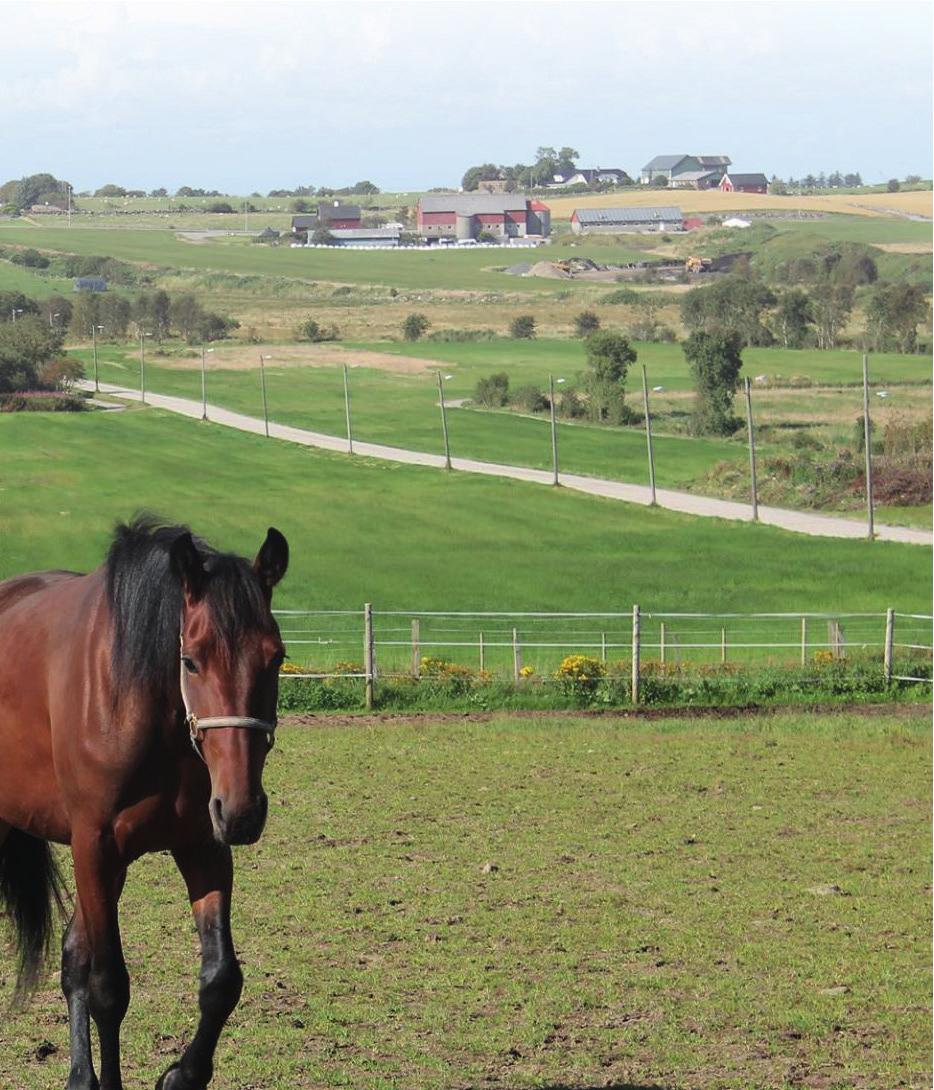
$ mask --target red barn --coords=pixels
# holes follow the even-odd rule
[[[724,175],[719,184],[719,189],[723,192],[737,192],[766,194],[768,190],[768,181],[765,175],[760,173],[737,174],[729,173]]]
[[[417,231],[428,239],[437,238],[474,239],[483,232],[498,238],[546,236],[550,233],[550,209],[540,201],[533,201],[523,194],[477,193],[460,194],[459,193],[424,196],[419,200],[417,210]]]

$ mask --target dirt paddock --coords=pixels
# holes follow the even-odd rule
[[[441,361],[363,350],[353,350],[331,343],[300,345],[216,345],[209,358],[209,367],[230,370],[255,370],[260,355],[265,356],[267,365],[274,368],[327,367],[346,365],[350,367],[361,367],[399,374],[419,374],[448,366]],[[159,361],[161,365],[172,369],[195,370],[201,367],[200,351],[196,351],[191,357],[167,361]]]

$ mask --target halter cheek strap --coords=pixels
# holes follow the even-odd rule
[[[274,734],[277,724],[276,720],[268,721],[252,717],[226,716],[198,717],[192,710],[188,680],[188,672],[184,662],[184,641],[182,632],[180,636],[180,687],[182,700],[186,714],[185,721],[188,727],[193,748],[200,758],[204,760],[201,746],[205,730],[229,727],[263,731],[266,735],[268,747],[271,749],[274,743]]]

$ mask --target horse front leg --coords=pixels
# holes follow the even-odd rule
[[[156,1090],[205,1090],[213,1075],[213,1058],[220,1034],[241,993],[243,978],[233,945],[230,927],[230,907],[233,872],[230,849],[213,842],[208,845],[176,850],[173,855],[186,884],[201,944],[201,969],[199,981],[200,1020],[195,1035],[178,1062],[168,1069],[159,1080]]]
[[[123,1090],[120,1062],[120,1027],[129,1004],[129,979],[123,955],[118,924],[118,904],[126,874],[109,829],[87,829],[75,832],[72,842],[77,900],[76,916],[80,917],[80,930],[66,935],[63,963],[68,962],[72,978],[63,977],[63,987],[70,988],[69,1013],[77,1020],[72,1025],[72,1043],[78,1042],[79,1050],[85,1049],[85,1020],[89,1012],[97,1028],[100,1047],[100,1071],[99,1090]],[[98,1089],[88,1055],[86,1084],[77,1081],[76,1087]]]

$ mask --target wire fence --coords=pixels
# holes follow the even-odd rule
[[[401,610],[376,611],[366,604],[362,610],[281,610],[276,612],[291,659],[285,678],[359,678],[371,685],[378,678],[430,675],[445,664],[518,680],[526,676],[552,677],[568,655],[584,655],[620,672],[631,671],[637,690],[639,672],[717,666],[740,670],[768,666],[805,666],[833,661],[876,661],[884,667],[886,679],[930,684],[932,652],[932,615],[895,612],[699,613],[644,611],[637,605],[627,612],[484,612]]]

